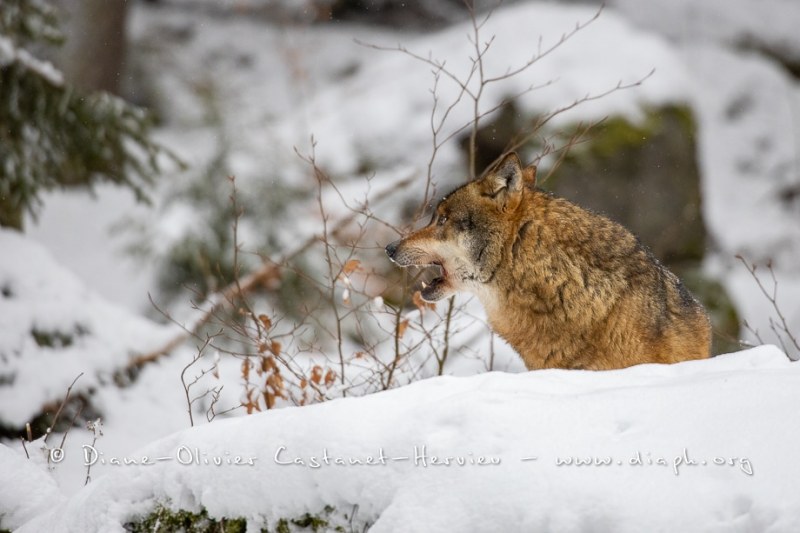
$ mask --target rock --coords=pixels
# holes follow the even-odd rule
[[[658,258],[668,264],[702,260],[707,233],[701,214],[700,175],[696,160],[695,125],[693,114],[688,107],[671,105],[647,111],[645,120],[639,124],[634,124],[621,117],[612,117],[589,133],[590,142],[574,147],[546,183],[542,186],[583,206],[604,214],[624,225],[639,236]]]

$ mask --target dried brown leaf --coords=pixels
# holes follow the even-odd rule
[[[360,261],[356,259],[349,259],[345,264],[342,269],[342,273],[345,275],[349,275],[356,271],[360,269]]]
[[[280,354],[282,346],[280,342],[274,341],[272,341],[270,348],[271,351],[273,355],[277,356]]]
[[[274,407],[276,400],[275,395],[269,392],[270,391],[265,391],[263,394],[267,408],[267,409],[271,409]]]
[[[402,338],[409,325],[409,319],[405,319],[399,323],[397,329],[397,337]]]
[[[323,374],[322,369],[320,366],[316,365],[312,368],[311,372],[311,376],[310,378],[313,383],[318,384],[321,382]]]

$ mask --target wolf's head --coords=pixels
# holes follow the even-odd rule
[[[533,186],[535,182],[535,167],[531,166],[523,169],[516,153],[509,153],[481,178],[452,191],[438,203],[429,225],[385,246],[389,258],[401,267],[418,266],[439,266],[442,275],[424,287],[421,293],[424,300],[433,302],[449,296],[458,290],[477,292],[492,281],[503,258],[503,251],[517,231],[516,212],[520,204],[525,186]]]

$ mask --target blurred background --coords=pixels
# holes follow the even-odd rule
[[[79,371],[80,400],[71,413],[78,420],[117,412],[119,447],[155,437],[186,421],[178,373],[198,356],[197,377],[231,384],[218,408],[256,410],[378,390],[437,374],[524,370],[514,354],[484,326],[480,306],[466,299],[428,309],[413,298],[416,276],[395,270],[383,255],[383,245],[428,218],[430,207],[444,193],[474,176],[509,148],[539,164],[539,185],[625,224],[682,278],[713,315],[715,353],[727,353],[752,344],[775,343],[795,359],[800,351],[800,147],[800,3],[793,0],[612,0],[601,2],[463,2],[456,0],[4,0],[0,13],[0,356],[0,421],[6,438],[22,433],[25,422],[52,412]],[[154,422],[143,402],[162,409],[168,389],[177,391],[174,413]],[[202,414],[215,406],[207,397],[188,409]],[[130,420],[139,420],[140,436],[129,436]],[[222,386],[202,381],[195,390],[212,391]],[[309,381],[324,389],[305,394]]]

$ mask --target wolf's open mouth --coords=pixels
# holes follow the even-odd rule
[[[433,267],[437,269],[440,275],[433,278],[427,283],[423,281],[421,293],[424,299],[429,299],[436,295],[440,290],[442,286],[448,284],[448,272],[440,261],[435,261],[430,265],[426,265],[426,267]]]

